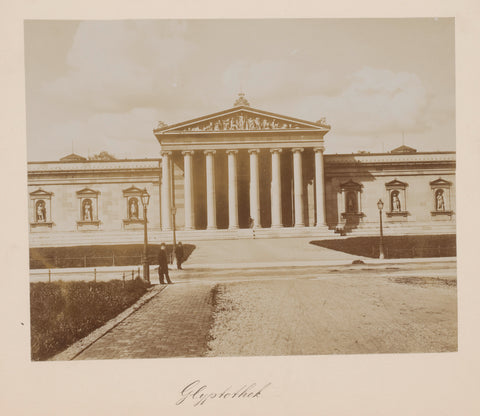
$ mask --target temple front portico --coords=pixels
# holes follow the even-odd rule
[[[218,229],[303,227],[308,226],[324,227],[326,223],[324,203],[324,165],[323,160],[324,136],[331,128],[322,121],[313,123],[251,108],[244,98],[234,108],[171,126],[162,125],[154,131],[161,147],[162,163],[161,193],[162,197],[162,230],[166,231],[172,228],[172,207],[176,208],[179,229],[191,230],[200,229],[214,230]],[[171,177],[176,167],[183,177],[183,204],[173,200],[175,181]],[[206,190],[199,196],[196,187]]]
[[[241,94],[233,108],[172,125],[160,123],[153,133],[159,145],[159,152],[153,159],[89,160],[73,153],[58,161],[28,162],[30,243],[31,247],[139,243],[143,241],[144,222],[141,196],[145,191],[151,196],[148,208],[148,237],[151,242],[172,241],[174,230],[181,241],[291,237],[332,238],[351,233],[357,235],[378,235],[379,219],[378,200],[384,201],[383,224],[385,234],[447,234],[456,232],[456,209],[455,152],[421,152],[404,145],[385,153],[360,152],[345,154],[325,154],[324,136],[331,130],[324,119],[312,122],[252,108]]]

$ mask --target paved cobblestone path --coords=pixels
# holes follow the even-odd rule
[[[213,292],[214,284],[200,283],[190,283],[188,284],[176,284],[166,287],[163,291],[76,357],[76,359],[112,359],[135,358],[179,357],[196,357],[205,355],[210,328],[212,324],[213,300]]]

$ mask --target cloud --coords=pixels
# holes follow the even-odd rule
[[[343,134],[364,135],[381,134],[406,131],[424,131],[428,125],[428,105],[427,92],[418,76],[412,73],[396,72],[368,67],[364,67],[350,76],[349,82],[335,95],[328,95],[322,94],[305,96],[294,100],[286,99],[278,105],[293,115],[311,120],[317,120],[324,116],[333,127],[333,131]]]
[[[403,132],[424,141],[435,132],[446,143],[452,143],[454,136],[454,102],[445,82],[434,88],[422,68],[403,64],[410,71],[399,71],[387,52],[382,51],[367,59],[364,53],[326,53],[311,36],[302,40],[268,32],[245,41],[245,33],[234,29],[217,32],[220,22],[164,21],[92,21],[79,23],[66,60],[57,70],[62,76],[52,81],[50,77],[43,78],[28,94],[28,157],[52,159],[43,143],[63,155],[70,151],[72,138],[83,153],[105,150],[118,155],[147,156],[159,150],[151,131],[159,119],[170,124],[224,109],[232,105],[241,86],[252,106],[274,112],[313,121],[326,117],[333,130],[327,135],[332,149],[343,140],[345,149],[373,148],[386,137],[401,137]],[[38,56],[44,56],[39,45]]]
[[[79,26],[67,59],[69,70],[63,77],[44,85],[43,91],[52,101],[79,108],[87,108],[93,112],[122,112],[129,108],[148,106],[154,104],[160,108],[168,103],[178,103],[179,69],[187,64],[188,58],[195,50],[195,46],[180,36],[184,30],[183,25],[172,22],[166,25],[158,25],[153,22],[123,21],[121,22],[82,22]]]
[[[54,148],[57,153],[55,158],[60,158],[71,151],[72,141],[74,144],[75,152],[84,156],[105,150],[118,157],[159,157],[159,146],[152,132],[155,127],[153,120],[158,120],[158,110],[150,108],[138,108],[122,113],[100,113],[92,115],[85,120],[68,119],[51,125],[46,131],[46,135],[50,138],[47,149],[42,142],[34,142],[29,145],[29,152],[36,155],[36,159],[52,160],[50,149]]]
[[[331,95],[339,90],[339,80],[334,78],[331,73],[319,65],[319,68],[311,68],[303,73],[301,73],[301,63],[297,62],[289,57],[288,59],[267,59],[256,61],[237,61],[228,66],[224,72],[222,79],[223,87],[228,89],[241,83],[244,90],[253,92],[255,100],[260,102],[285,99],[286,98],[293,99],[315,93],[320,93],[324,95]]]

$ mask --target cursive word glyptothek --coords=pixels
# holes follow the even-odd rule
[[[176,405],[180,405],[187,402],[191,402],[194,406],[206,404],[207,400],[216,399],[254,399],[259,398],[262,393],[271,383],[265,384],[259,388],[255,382],[249,385],[246,384],[240,387],[235,389],[231,386],[221,391],[213,392],[208,389],[207,385],[201,383],[200,380],[195,380],[184,387],[180,393],[181,397],[177,400]]]

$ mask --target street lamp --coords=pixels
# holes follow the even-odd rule
[[[380,236],[379,255],[379,259],[384,259],[384,255],[383,236],[382,215],[382,211],[384,206],[384,204],[380,198],[377,203],[377,206],[379,210],[380,228]]]
[[[144,189],[141,198],[142,203],[143,207],[144,225],[144,247],[142,263],[143,265],[143,275],[146,282],[150,283],[149,269],[148,252],[148,247],[147,224],[147,207],[149,203],[150,196],[145,187]]]

